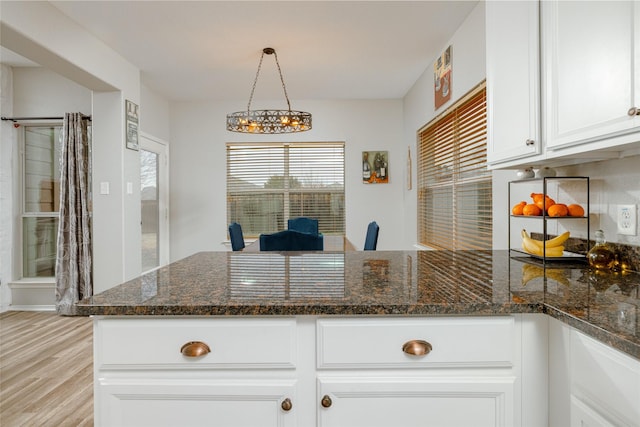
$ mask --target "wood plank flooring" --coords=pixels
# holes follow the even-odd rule
[[[26,312],[11,311],[0,314],[0,427],[33,426],[93,426],[93,367],[92,322],[89,317],[66,317],[48,312]]]

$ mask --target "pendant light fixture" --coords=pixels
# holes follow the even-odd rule
[[[227,130],[232,132],[276,134],[300,132],[312,129],[312,118],[311,113],[292,110],[276,52],[273,48],[268,47],[263,49],[247,107],[246,111],[235,112],[227,114]],[[251,104],[265,53],[267,55],[274,55],[288,108],[287,110],[251,110]]]

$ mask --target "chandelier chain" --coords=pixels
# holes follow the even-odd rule
[[[262,64],[265,53],[269,54],[273,53],[281,82],[284,94],[287,104],[289,112],[291,111],[290,100],[289,100],[281,69],[275,50],[267,48],[263,50],[259,63],[255,78],[253,84],[249,100],[247,107],[247,113],[251,112],[251,105],[257,83],[261,69]]]
[[[282,73],[278,60],[276,51],[273,51],[275,57],[275,61],[277,66],[283,89],[286,101],[288,106],[288,110],[291,110],[290,102],[288,96],[287,92]]]
[[[308,112],[292,110],[281,68],[275,50],[272,48],[268,47],[263,49],[253,83],[246,111],[240,111],[227,114],[227,120],[226,127],[228,131],[235,132],[261,134],[279,134],[309,131],[312,127],[312,115]],[[273,109],[252,110],[251,106],[265,55],[274,55],[277,68],[288,109]]]

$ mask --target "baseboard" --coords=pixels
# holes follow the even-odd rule
[[[53,305],[11,305],[8,311],[36,311],[51,312],[55,312],[57,308]]]

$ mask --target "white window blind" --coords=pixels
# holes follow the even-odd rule
[[[255,237],[262,233],[275,232],[286,229],[287,219],[303,216],[319,219],[319,231],[325,234],[345,234],[344,189],[344,142],[313,142],[311,143],[227,143],[227,223],[236,222],[241,224],[245,236]]]
[[[491,173],[486,166],[486,85],[482,83],[441,115],[418,131],[418,237],[421,244],[440,249],[460,250],[469,249],[492,249],[492,180]]]

